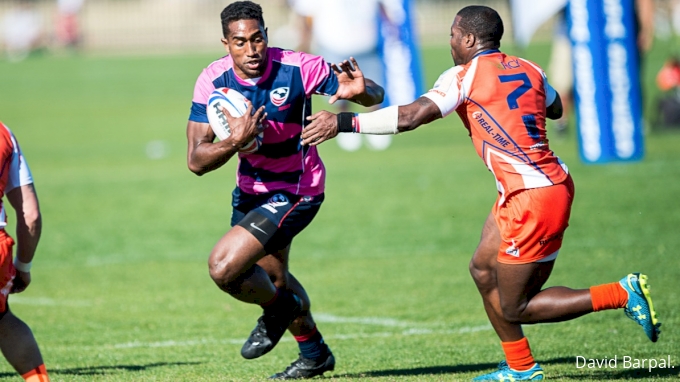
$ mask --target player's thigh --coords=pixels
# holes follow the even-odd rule
[[[241,192],[237,188],[234,192],[234,207],[231,224],[235,227],[240,227],[249,232],[261,245],[267,255],[261,258],[258,263],[273,276],[285,284],[286,278],[280,276],[282,272],[287,271],[288,259],[293,238],[309,225],[316,215],[324,199],[324,195],[308,196],[301,196],[283,192],[277,192],[261,195],[249,195]]]
[[[234,226],[218,241],[211,252],[209,259],[209,264],[211,271],[215,277],[224,278],[231,280],[247,270],[265,255],[262,244],[255,237],[242,227],[238,226]]]
[[[492,213],[490,213],[485,221],[482,231],[480,241],[473,255],[471,262],[471,268],[479,270],[491,270],[495,268],[496,263],[496,259],[501,242],[501,238],[498,226]]]
[[[498,287],[501,306],[504,311],[511,310],[516,311],[524,308],[532,297],[539,293],[545,283],[548,279],[552,271],[554,264],[554,260],[546,262],[537,262],[521,264],[512,264],[498,263],[496,270]]]
[[[568,178],[564,183],[546,187],[523,190],[512,194],[494,212],[501,238],[497,261],[501,263],[512,264],[522,264],[554,260],[557,256],[562,245],[563,237],[568,225],[574,193],[572,179]]]

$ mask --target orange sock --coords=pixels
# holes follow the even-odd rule
[[[41,365],[22,375],[22,376],[26,382],[49,382],[49,378],[44,364]]]
[[[590,287],[591,298],[592,300],[593,311],[598,311],[610,309],[616,309],[625,307],[628,301],[628,292],[617,282],[616,282]]]
[[[506,357],[506,362],[511,369],[518,371],[525,371],[531,368],[535,363],[527,338],[525,337],[517,341],[509,342],[501,342],[502,347]]]

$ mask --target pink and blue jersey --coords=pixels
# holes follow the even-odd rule
[[[237,186],[246,193],[259,194],[276,191],[285,191],[298,195],[318,195],[324,192],[325,180],[325,169],[315,146],[301,146],[301,131],[308,122],[305,118],[311,115],[311,98],[312,94],[332,95],[338,90],[338,81],[329,64],[318,56],[275,48],[267,48],[267,68],[262,77],[252,84],[235,75],[232,58],[228,55],[210,64],[199,76],[196,82],[189,120],[201,123],[208,123],[206,107],[210,93],[216,88],[225,87],[238,91],[251,101],[255,110],[264,104],[267,115],[262,145],[256,153],[250,154],[239,153],[239,162],[237,174]]]

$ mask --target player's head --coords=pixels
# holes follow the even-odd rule
[[[230,4],[222,11],[221,16],[223,35],[222,42],[231,56],[234,63],[236,73],[240,76],[244,76],[248,78],[255,78],[263,75],[267,62],[266,56],[268,39],[261,6],[250,1],[238,1]]]
[[[475,5],[465,7],[459,11],[455,18],[451,28],[451,53],[455,63],[458,65],[467,63],[480,51],[499,48],[504,29],[502,20],[499,15],[494,9],[484,6]]]

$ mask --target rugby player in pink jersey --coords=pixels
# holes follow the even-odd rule
[[[282,372],[271,376],[277,379],[310,378],[334,369],[335,358],[317,328],[310,311],[310,301],[302,285],[287,269],[291,240],[312,221],[324,199],[325,170],[316,148],[301,145],[301,133],[311,111],[311,98],[313,94],[331,95],[330,102],[345,99],[367,106],[379,104],[383,98],[384,90],[372,81],[365,78],[354,60],[331,65],[321,57],[299,52],[268,47],[267,33],[260,5],[249,1],[230,3],[222,12],[223,44],[229,54],[206,66],[196,81],[190,117],[187,126],[188,153],[187,160],[189,169],[198,175],[213,171],[233,159],[238,160],[236,187],[232,193],[232,227],[215,245],[209,257],[210,275],[219,288],[240,301],[260,305],[264,312],[240,352],[247,360],[259,357],[272,350],[287,329],[293,334],[300,348],[300,357]],[[250,100],[244,117],[227,116],[231,131],[229,138],[217,142],[208,122],[206,108],[210,93],[221,86],[234,89]],[[264,132],[262,145],[257,152],[250,154],[239,153],[239,148],[254,138],[260,131],[260,125]]]
[[[42,222],[39,205],[30,169],[13,134],[7,126],[0,122],[0,350],[12,367],[28,382],[49,382],[49,378],[37,343],[30,328],[9,309],[8,294],[23,292],[31,282],[31,266],[41,234]],[[5,196],[15,211],[16,223],[17,251],[13,261],[13,252],[14,240],[6,231],[7,219],[3,196]]]
[[[649,339],[655,342],[660,332],[645,276],[633,272],[619,281],[578,290],[560,286],[541,289],[552,271],[567,226],[574,194],[574,186],[566,165],[550,150],[545,127],[545,118],[558,119],[563,113],[560,97],[549,84],[542,69],[532,62],[499,51],[503,28],[502,20],[495,10],[484,6],[468,6],[459,11],[452,24],[450,38],[451,53],[455,66],[443,73],[430,91],[409,105],[388,107],[374,112],[360,114],[319,112],[309,118],[314,121],[303,131],[303,143],[317,145],[341,132],[372,134],[395,134],[413,129],[456,112],[469,132],[476,150],[494,176],[498,192],[497,199],[483,227],[481,240],[470,262],[470,271],[482,298],[487,315],[499,338],[505,355],[497,370],[473,379],[477,381],[540,380],[544,378],[543,368],[535,362],[521,325],[569,320],[594,311],[623,308],[629,317],[642,326]]]

